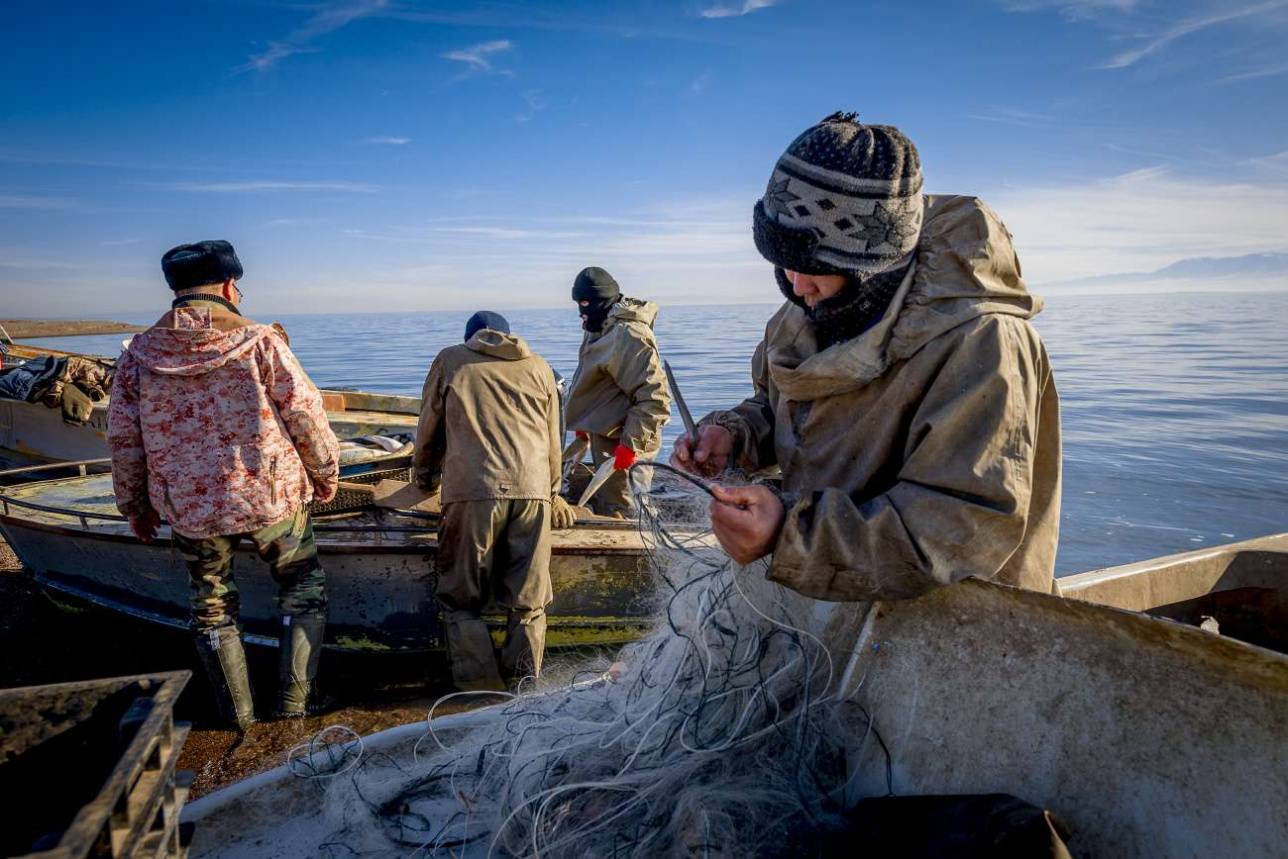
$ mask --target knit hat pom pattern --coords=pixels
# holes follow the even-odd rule
[[[836,112],[800,135],[777,161],[764,196],[755,206],[754,235],[758,249],[769,260],[782,268],[814,274],[849,274],[863,278],[904,264],[916,248],[924,214],[920,159],[914,144],[894,126],[866,125],[858,121],[857,114]]]

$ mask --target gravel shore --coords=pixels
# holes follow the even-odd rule
[[[183,749],[178,767],[196,772],[193,799],[249,775],[284,764],[289,749],[330,725],[343,724],[364,735],[398,725],[424,720],[433,701],[452,690],[443,681],[445,666],[442,658],[354,657],[326,652],[320,667],[321,687],[339,700],[341,706],[323,715],[284,722],[262,722],[252,726],[240,744],[234,731],[220,730],[215,723],[211,693],[196,661],[188,635],[91,607],[69,605],[49,595],[27,574],[9,546],[0,539],[0,654],[0,687],[24,686],[183,669],[194,673],[176,708],[176,718],[194,723]],[[271,709],[276,678],[276,652],[248,647],[258,708],[265,714]],[[450,702],[436,711],[440,716],[465,709]]]

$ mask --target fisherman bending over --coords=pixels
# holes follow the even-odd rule
[[[658,309],[655,303],[623,296],[616,281],[603,268],[589,267],[578,274],[572,289],[585,332],[565,411],[567,427],[577,434],[565,457],[579,459],[589,446],[595,467],[612,457],[618,469],[589,502],[596,513],[622,517],[634,507],[625,470],[639,458],[652,460],[661,448],[661,433],[670,416],[670,396],[653,332]]]
[[[339,467],[338,447],[318,392],[278,332],[239,315],[241,264],[227,241],[206,241],[174,248],[162,257],[163,274],[176,296],[171,309],[151,329],[134,337],[119,361],[110,404],[108,432],[117,505],[141,541],[154,540],[161,516],[171,525],[172,541],[189,566],[191,589],[191,624],[198,653],[212,683],[222,717],[244,730],[255,718],[239,620],[239,593],[232,574],[233,555],[242,537],[250,539],[277,583],[281,626],[277,716],[305,716],[322,644],[327,605],[324,573],[319,563],[308,507],[310,500],[328,501],[336,492]]]
[[[540,676],[546,629],[545,609],[552,599],[550,572],[550,529],[571,527],[573,511],[558,494],[561,479],[559,398],[552,369],[521,338],[511,335],[508,323],[500,314],[481,310],[467,321],[464,344],[446,348],[437,355],[425,381],[413,463],[415,482],[426,491],[441,489],[443,510],[439,534],[437,598],[444,607],[447,643],[455,686],[464,691],[501,691],[527,676]],[[489,632],[479,614],[493,602],[509,611],[507,631],[498,666]]]
[[[781,495],[762,485],[717,489],[711,515],[715,534],[729,555],[743,565],[770,554],[769,578],[814,598],[843,601],[908,598],[971,576],[1043,591],[1052,591],[1060,501],[1060,432],[1057,396],[1048,356],[1029,320],[1042,306],[1025,288],[1009,233],[996,214],[973,196],[921,196],[922,176],[917,149],[896,127],[864,125],[852,114],[837,113],[801,134],[782,155],[754,212],[754,239],[771,264],[786,302],[772,318],[751,363],[755,395],[729,411],[716,411],[701,421],[696,449],[684,437],[676,442],[672,464],[713,475],[733,466],[750,472],[778,465],[782,474]]]

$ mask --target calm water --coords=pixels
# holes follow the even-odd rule
[[[1056,297],[1035,321],[1052,355],[1063,405],[1065,479],[1059,572],[1064,574],[1288,529],[1288,294],[1186,294]],[[442,347],[459,341],[468,312],[404,314],[282,316],[298,356],[318,384],[417,395],[433,355]],[[773,305],[665,307],[656,332],[695,416],[735,403],[750,393],[749,360]],[[561,373],[571,378],[581,337],[573,308],[506,313],[512,326]],[[61,349],[106,353],[119,350],[120,337],[81,337],[41,341]],[[681,428],[677,414],[667,431],[667,447]]]

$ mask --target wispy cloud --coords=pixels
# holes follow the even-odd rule
[[[411,142],[411,138],[400,136],[374,136],[363,139],[363,143],[377,145],[389,145],[398,146],[405,145]]]
[[[1030,12],[1057,11],[1069,20],[1083,20],[1095,18],[1105,13],[1121,13],[1133,11],[1139,4],[1141,0],[1012,0],[1003,4],[1005,10],[1013,12]]]
[[[1142,45],[1118,54],[1099,68],[1117,69],[1130,67],[1142,59],[1158,52],[1182,37],[1231,21],[1247,18],[1288,7],[1288,0],[1270,0],[1265,2],[1228,9],[1211,14],[1194,16],[1176,23],[1153,35]]]
[[[745,0],[739,5],[721,5],[704,8],[698,13],[700,17],[712,19],[739,17],[776,5],[779,0]]]
[[[167,184],[161,187],[174,191],[204,193],[237,193],[283,191],[363,193],[374,193],[380,190],[379,186],[363,183],[335,181],[234,181],[202,183],[180,182]]]
[[[311,43],[348,25],[354,21],[381,12],[388,4],[390,0],[349,0],[349,2],[335,3],[324,7],[317,11],[302,25],[282,40],[269,42],[266,49],[250,57],[237,71],[266,71],[284,59],[297,54],[314,52],[319,50]]]
[[[83,272],[101,268],[101,264],[69,261],[62,259],[47,259],[18,256],[0,255],[0,268],[27,271],[70,271]]]
[[[1063,186],[1038,186],[989,193],[988,198],[1012,230],[1026,274],[1035,282],[1060,281],[1124,271],[1151,271],[1181,259],[1203,256],[1232,256],[1283,249],[1288,242],[1283,225],[1288,222],[1288,184],[1281,182],[1222,182],[1189,177],[1155,166],[1094,182]]]
[[[1064,127],[1068,124],[1069,120],[1042,113],[1002,106],[987,106],[967,115],[969,119],[980,121],[1021,127],[1050,129]]]
[[[512,50],[515,45],[509,40],[502,39],[483,42],[471,47],[448,52],[442,55],[446,59],[466,64],[473,71],[485,73],[495,71],[491,61],[494,56]]]
[[[525,123],[529,121],[539,112],[546,108],[547,103],[542,95],[542,90],[526,90],[522,94],[526,107],[514,117],[518,123]]]
[[[0,194],[0,208],[47,210],[56,210],[80,208],[81,204],[76,201],[65,198],[44,196],[10,195]]]
[[[1288,173],[1288,149],[1274,154],[1249,159],[1247,163],[1252,166],[1258,168],[1268,169],[1275,172]]]
[[[1281,75],[1288,72],[1288,63],[1282,63],[1230,75],[1217,80],[1218,84],[1226,84]]]

